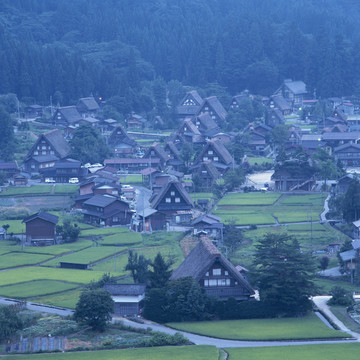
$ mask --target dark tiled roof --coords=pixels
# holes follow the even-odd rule
[[[150,158],[151,151],[154,151],[156,155],[152,155],[152,156],[156,156],[157,155],[162,161],[166,162],[168,159],[167,153],[165,151],[162,147],[160,143],[155,142],[150,146],[146,152],[143,157],[143,159],[148,158]]]
[[[33,156],[32,159],[39,163],[54,161],[58,161],[60,159],[57,156],[53,155],[39,155],[37,156]]]
[[[192,225],[195,225],[201,222],[204,222],[210,225],[212,224],[219,223],[221,220],[222,219],[214,215],[210,214],[205,214],[195,219],[192,223]]]
[[[84,203],[85,205],[89,205],[101,207],[105,207],[111,204],[115,201],[117,200],[117,198],[113,196],[109,195],[103,195],[97,194],[99,195],[96,195],[91,198]]]
[[[346,144],[344,144],[337,147],[335,147],[334,152],[338,152],[349,148],[352,148],[357,150],[360,151],[360,144],[348,143]]]
[[[141,295],[145,294],[146,286],[145,284],[107,284],[105,285],[104,285],[103,289],[107,291],[112,295],[121,295],[134,296]]]
[[[281,95],[275,95],[271,96],[271,99],[274,103],[277,108],[283,111],[287,110],[291,110],[291,106],[290,105],[285,98]]]
[[[17,163],[15,162],[0,162],[0,170],[9,170],[13,169],[17,170],[18,168]]]
[[[356,140],[360,139],[360,132],[356,131],[357,132],[344,132],[346,133],[340,132],[331,132],[323,133],[321,136],[323,141],[328,141],[335,140],[333,141],[347,140],[351,141],[352,140]]]
[[[58,216],[42,211],[41,211],[37,213],[29,216],[22,221],[24,223],[28,222],[34,219],[39,218],[46,221],[50,222],[54,224],[57,224],[59,219]]]
[[[212,242],[209,238],[203,237],[196,246],[189,254],[177,269],[173,273],[170,280],[175,280],[184,277],[190,276],[199,281],[216,261],[219,261],[230,274],[237,280],[239,284],[246,288],[253,295],[254,291],[250,285],[236,269],[221,253]]]

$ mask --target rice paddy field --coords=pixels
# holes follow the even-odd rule
[[[280,359],[293,360],[315,360],[319,359],[336,360],[345,358],[348,360],[355,360],[359,359],[360,343],[341,343],[337,344],[330,344],[293,346],[246,348],[237,348],[225,349],[229,355],[229,360],[241,360],[245,359],[250,360],[276,360]]]
[[[273,163],[273,160],[269,158],[263,157],[247,157],[247,161],[248,161],[250,165],[254,165],[271,164]]]
[[[290,318],[258,319],[244,320],[209,321],[199,322],[177,323],[168,323],[170,327],[180,330],[203,335],[213,337],[236,340],[252,340],[256,341],[275,340],[284,340],[291,339],[295,340],[306,339],[315,339],[344,338],[350,335],[331,329],[324,324],[315,314],[312,313],[304,317]]]
[[[25,195],[44,194],[48,194],[52,191],[53,185],[32,185],[34,186],[24,187],[5,187],[1,193],[0,191],[0,196],[10,196]]]
[[[164,347],[142,348],[134,349],[112,350],[92,351],[80,352],[66,353],[48,354],[44,355],[38,354],[30,355],[15,355],[5,356],[4,359],[9,360],[44,360],[44,356],[50,360],[119,360],[166,360],[170,359],[175,360],[219,360],[219,350],[214,346],[183,346],[179,347],[173,346],[171,347]]]
[[[279,223],[305,222],[318,221],[319,215],[323,210],[323,204],[327,194],[307,194],[299,195],[272,193],[267,193],[255,192],[253,193],[241,193],[229,194],[219,201],[215,210],[214,214],[222,218],[225,223],[233,223],[237,225],[269,225]]]

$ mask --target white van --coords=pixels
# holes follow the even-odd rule
[[[71,178],[69,179],[69,183],[76,184],[74,183],[79,183],[79,179],[75,177],[76,178]]]

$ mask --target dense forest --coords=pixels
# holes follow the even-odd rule
[[[246,89],[256,94],[269,95],[277,88],[283,79],[303,80],[307,85],[309,91],[319,97],[348,95],[360,92],[360,28],[358,24],[360,5],[356,0],[118,0],[1,0],[0,8],[0,93],[15,93],[22,101],[48,104],[51,95],[54,102],[66,105],[92,93],[105,99],[117,96],[119,107],[123,106],[125,110],[147,111],[155,105],[160,113],[165,104],[158,100],[170,85],[175,93],[178,85],[206,88],[212,85],[224,89],[232,95]]]

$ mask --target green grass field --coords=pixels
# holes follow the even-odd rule
[[[142,237],[140,233],[132,232],[127,231],[129,232],[125,232],[117,234],[106,236],[102,236],[102,239],[101,244],[104,245],[111,245],[120,246],[138,244],[142,242]]]
[[[106,227],[102,228],[93,228],[81,231],[81,236],[83,237],[95,235],[110,235],[117,234],[130,233],[130,232],[127,228],[123,227]]]
[[[215,346],[182,346],[180,347],[159,347],[134,349],[112,350],[66,353],[48,354],[42,355],[35,354],[30,356],[28,355],[14,355],[6,356],[2,359],[11,360],[43,360],[47,359],[62,360],[141,360],[166,360],[170,359],[175,360],[218,360],[220,354]]]
[[[76,185],[60,185],[56,184],[54,190],[54,194],[76,194],[79,189],[80,188]]]
[[[51,295],[38,296],[38,295],[34,297],[30,297],[26,300],[38,303],[67,308],[74,309],[75,309],[77,303],[79,299],[81,292],[81,290],[77,289],[75,290],[71,290],[58,293]]]
[[[243,206],[249,205],[253,206],[258,205],[271,205],[280,198],[281,194],[268,192],[269,193],[256,192],[251,193],[229,193],[219,201],[218,206],[226,206],[230,205]]]
[[[23,221],[21,220],[11,220],[1,219],[0,222],[0,226],[7,224],[10,225],[10,226],[7,232],[8,234],[12,233],[17,234],[25,233],[25,224],[21,222]]]
[[[3,188],[3,192],[0,192],[0,196],[14,196],[41,194],[48,194],[51,192],[53,185],[32,185],[34,186],[26,187],[9,187]]]
[[[76,270],[70,269],[51,268],[45,267],[30,267],[13,269],[7,270],[1,273],[2,275],[0,278],[0,286],[2,286],[24,282],[39,280],[57,280],[62,281],[65,279],[70,282],[85,284],[89,283],[93,280],[99,280],[104,273],[99,271]]]
[[[309,314],[308,316],[301,318],[261,319],[243,320],[214,321],[179,323],[170,323],[169,326],[179,330],[185,331],[212,337],[237,340],[266,340],[309,339],[317,339],[340,338],[349,337],[349,335],[329,328],[314,314]]]
[[[360,347],[360,343],[349,343],[343,344],[330,344],[293,346],[246,348],[230,348],[225,350],[229,353],[229,360],[244,360],[242,359],[251,360],[277,360],[281,359],[288,360],[316,360],[320,359],[329,360],[337,360],[342,359],[351,360],[355,360],[359,359]]]
[[[272,164],[273,162],[273,160],[269,158],[263,157],[247,157],[247,161],[248,161],[250,165],[255,165],[255,164],[259,165],[264,164]]]
[[[41,254],[32,254],[17,252],[13,252],[5,254],[4,254],[0,256],[0,269],[12,268],[14,267],[26,265],[33,265],[47,260],[53,257],[53,255]]]
[[[0,287],[0,295],[8,297],[15,298],[25,299],[31,297],[57,293],[77,288],[79,287],[79,284],[61,281],[49,280],[36,280],[38,281],[33,281],[11,285],[4,286]]]
[[[323,205],[326,195],[324,194],[312,194],[294,195],[274,193],[256,193],[241,193],[229,194],[219,201],[214,214],[222,218],[225,223],[233,222],[237,225],[260,225],[275,224],[277,219],[279,223],[285,223],[315,221],[319,220],[319,215],[323,209]]]
[[[212,199],[213,195],[213,193],[203,192],[197,192],[193,193],[189,193],[190,196],[193,201],[195,200],[204,199],[208,199],[208,200]]]
[[[142,175],[140,174],[131,174],[127,175],[120,175],[119,178],[120,182],[123,184],[137,185],[141,185],[142,183]]]
[[[105,258],[119,252],[124,250],[118,247],[104,246],[98,246],[96,247],[90,247],[83,250],[78,251],[71,254],[65,255],[49,261],[43,264],[45,266],[51,266],[49,267],[59,266],[61,262],[66,262],[86,264],[90,264],[97,261]]]

